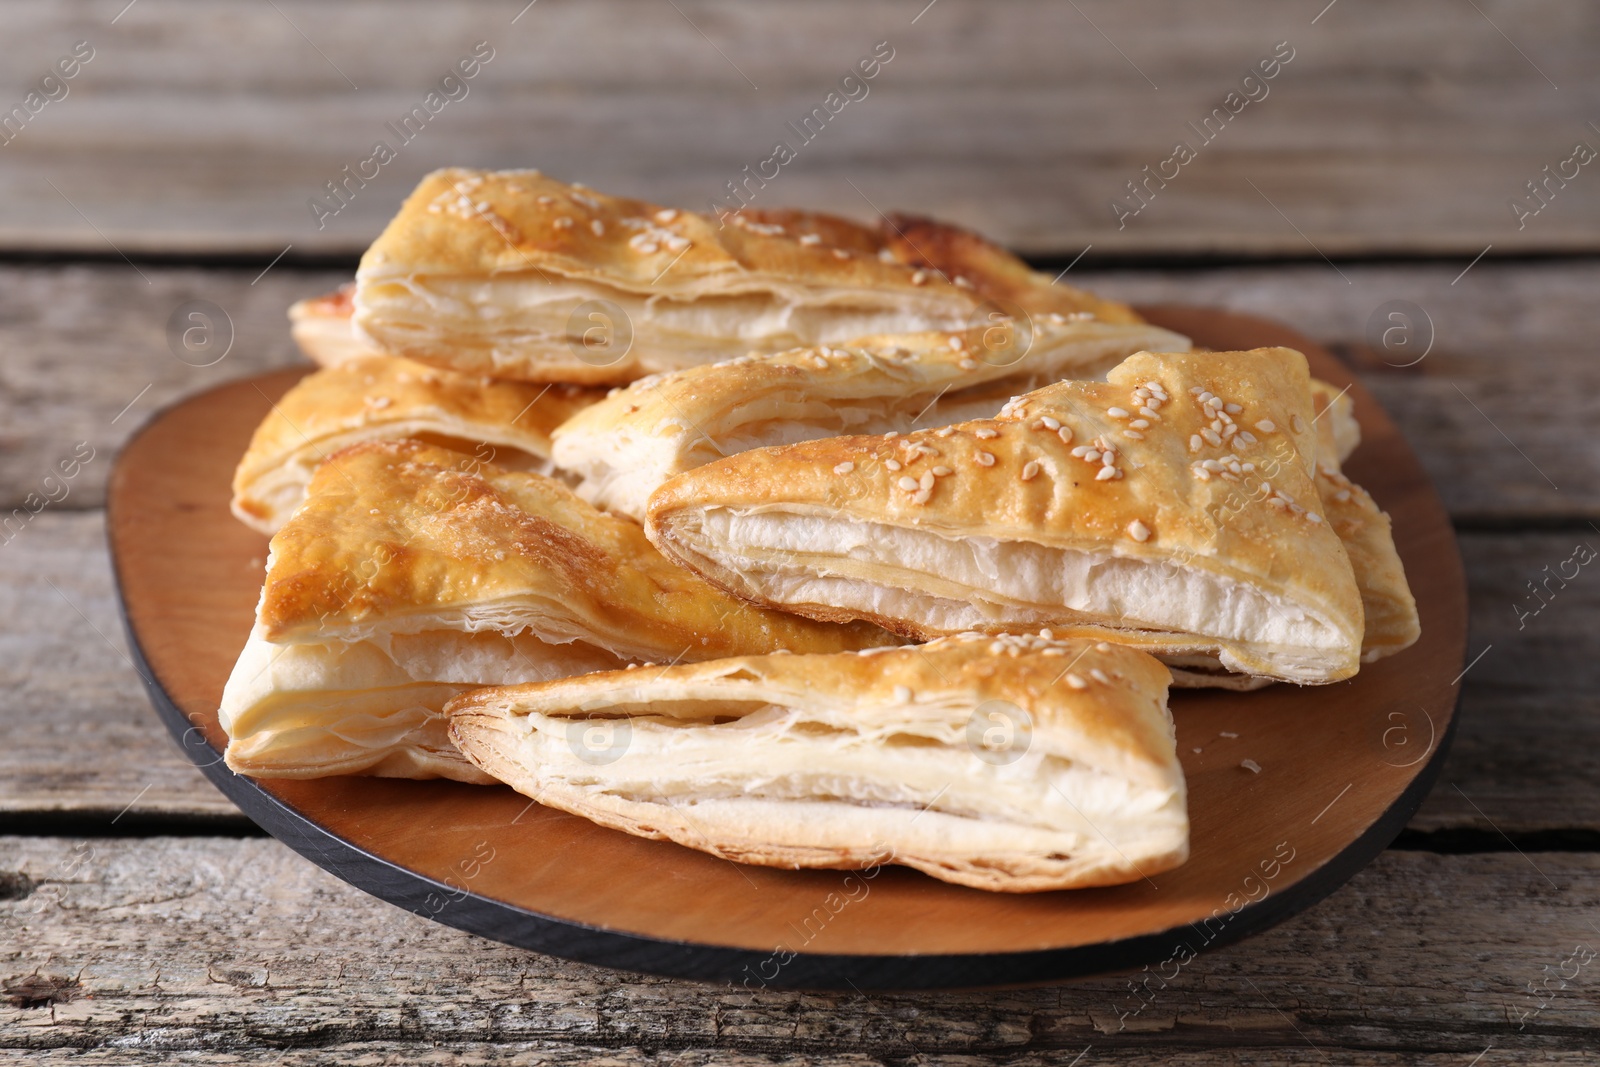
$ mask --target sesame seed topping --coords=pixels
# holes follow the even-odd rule
[[[933,466],[931,473],[935,476],[941,477],[949,475],[954,472],[950,467],[942,465]]]
[[[1091,668],[1089,672],[1091,678],[1103,684],[1110,684],[1110,678],[1099,668]]]
[[[842,260],[849,259],[851,255],[850,251],[843,249],[835,248],[831,250],[835,258]]]
[[[1022,481],[1029,481],[1038,475],[1041,466],[1037,460],[1029,460],[1023,467],[1020,476]]]
[[[799,243],[803,245],[817,245],[821,243],[821,239],[820,235],[814,234],[806,234],[799,237]]]
[[[1088,683],[1078,674],[1069,672],[1065,676],[1065,680],[1069,686],[1074,689],[1082,690],[1088,688]]]
[[[593,219],[590,224],[591,231],[597,236],[602,236],[605,231],[604,223],[598,219]]]
[[[1240,431],[1237,436],[1239,441],[1245,444],[1250,445],[1257,443],[1257,438],[1252,434],[1247,431]]]
[[[554,220],[552,225],[558,229],[570,229],[573,225],[573,220],[569,217],[561,217]]]
[[[1191,451],[1198,451],[1201,447],[1203,443],[1201,437],[1197,434],[1190,435],[1189,446]]]
[[[894,439],[899,436],[899,431],[888,431],[882,436],[886,440]]]
[[[998,432],[992,428],[984,427],[980,427],[974,431],[974,437],[985,440],[992,439],[998,436]]]
[[[1145,440],[1145,435],[1134,429],[1128,429],[1123,432],[1123,437],[1136,440]]]
[[[1119,473],[1115,467],[1109,466],[1105,466],[1100,469],[1095,476],[1095,480],[1100,481],[1110,480],[1118,477]]]
[[[1131,429],[1144,429],[1148,428],[1150,424],[1148,420],[1142,418],[1131,421],[1129,425]]]
[[[1249,771],[1255,774],[1261,773],[1262,767],[1255,761],[1250,759],[1246,759],[1240,762],[1240,767]]]
[[[926,271],[917,270],[912,274],[911,281],[913,285],[921,285],[925,283],[927,279]]]
[[[1305,433],[1305,423],[1299,414],[1291,414],[1291,426],[1295,433]]]
[[[1070,444],[1073,439],[1073,432],[1070,427],[1063,425],[1058,429],[1057,433],[1059,438],[1063,444]]]
[[[891,471],[898,471],[902,469],[902,465],[900,461],[891,458],[885,461],[886,468]]]
[[[1129,412],[1121,407],[1114,406],[1107,409],[1107,415],[1114,418],[1129,418]]]
[[[1044,427],[1050,430],[1055,431],[1060,429],[1061,425],[1060,421],[1050,416],[1043,416],[1040,420]]]
[[[895,701],[901,703],[910,703],[913,699],[913,693],[911,689],[904,685],[894,686],[893,695]]]
[[[1351,492],[1347,489],[1339,489],[1334,495],[1334,499],[1339,502],[1348,502],[1351,498]]]
[[[1136,541],[1141,543],[1149,540],[1151,533],[1149,529],[1142,521],[1135,519],[1126,528],[1129,536]]]
[[[1215,431],[1207,428],[1202,430],[1200,436],[1207,442],[1215,446],[1221,444],[1221,436]]]
[[[926,471],[921,477],[918,484],[920,489],[925,490],[931,490],[935,483],[935,474],[931,471]]]
[[[1316,513],[1307,511],[1306,518],[1313,523],[1319,523],[1323,522],[1322,517]]]
[[[1111,651],[1111,646],[1107,643],[1102,641],[1097,643],[1094,647],[1096,651],[1103,653],[1107,653]]]
[[[843,475],[851,473],[854,469],[855,464],[851,461],[844,461],[834,466],[833,473],[837,475]]]
[[[1106,449],[1101,455],[1101,462],[1103,466],[1108,467],[1114,466],[1115,462],[1115,455],[1112,450]]]
[[[976,454],[975,459],[980,466],[991,467],[995,464],[996,460],[992,453],[981,451]]]
[[[1225,412],[1232,415],[1238,414],[1242,412],[1242,406],[1236,403],[1227,403],[1224,407]]]
[[[978,363],[970,358],[964,358],[959,361],[958,366],[960,369],[969,371],[977,369]]]
[[[1263,433],[1273,433],[1276,429],[1276,425],[1269,419],[1261,419],[1254,424],[1254,428]]]
[[[1159,419],[1159,416],[1154,406],[1148,404],[1139,408],[1139,414],[1146,419]]]
[[[666,208],[659,211],[655,214],[656,221],[663,224],[671,223],[676,217],[678,213],[676,209]]]
[[[913,492],[921,488],[918,480],[909,476],[902,476],[897,483],[898,487],[904,491]]]

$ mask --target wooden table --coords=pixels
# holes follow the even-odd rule
[[[0,537],[0,988],[0,1054],[38,1063],[866,1063],[1600,1063],[1600,963],[1588,963],[1558,991],[1563,962],[1600,947],[1600,659],[1594,645],[1600,582],[1586,572],[1537,601],[1529,591],[1581,545],[1600,544],[1600,449],[1586,439],[1600,387],[1593,351],[1600,269],[1600,177],[1584,169],[1519,229],[1506,201],[1594,132],[1596,10],[1550,2],[1406,5],[1129,4],[784,4],[482,3],[394,12],[371,3],[78,5],[16,4],[0,14],[0,105],[7,107],[81,39],[96,55],[0,156],[0,516],[37,494],[59,498]],[[1456,522],[1471,581],[1472,628],[1459,734],[1438,788],[1392,849],[1324,904],[1261,937],[1198,958],[1120,1033],[1128,975],[1025,991],[866,996],[736,992],[579,966],[478,940],[369,899],[262,836],[190,767],[159,726],[127,661],[103,545],[103,487],[117,446],[152,412],[177,396],[295,360],[282,315],[289,301],[336,285],[416,174],[444,162],[540,165],[561,176],[699,207],[881,39],[897,56],[770,196],[866,216],[873,205],[924,209],[980,226],[1060,268],[1076,282],[1128,301],[1210,304],[1276,316],[1327,342],[1357,367],[1421,453]],[[474,89],[320,232],[304,203],[479,39],[497,48]],[[1297,56],[1215,144],[1120,231],[1109,200],[1283,39]],[[226,359],[198,368],[169,354],[167,316],[191,298],[224,308],[235,337]],[[1434,344],[1422,360],[1374,348],[1373,313],[1390,300],[1411,301],[1431,319]],[[75,477],[46,482],[60,460],[77,457]]]

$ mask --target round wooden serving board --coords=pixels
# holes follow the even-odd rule
[[[313,862],[388,902],[486,937],[585,962],[745,986],[866,989],[1019,984],[1152,964],[1177,965],[1188,956],[1274,924],[1328,895],[1373,858],[1403,827],[1431,786],[1451,737],[1467,626],[1464,578],[1451,525],[1423,470],[1387,416],[1344,366],[1312,341],[1272,321],[1206,309],[1144,308],[1150,319],[1216,350],[1283,344],[1305,351],[1316,375],[1350,388],[1365,439],[1346,468],[1393,516],[1398,546],[1421,612],[1422,639],[1406,652],[1364,667],[1353,681],[1321,687],[1276,686],[1250,693],[1176,691],[1172,700],[1192,819],[1192,859],[1174,870],[1123,887],[1023,895],[989,893],[948,885],[909,870],[793,871],[741,866],[678,845],[635,838],[529,802],[509,788],[371,778],[277,781],[240,778],[224,767],[217,709],[223,685],[250,629],[268,543],[228,511],[230,475],[256,423],[305,370],[289,370],[220,387],[162,412],[122,451],[109,490],[109,538],[130,640],[158,710],[189,756],[253,819]]]

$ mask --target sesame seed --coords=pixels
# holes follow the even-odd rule
[[[1348,502],[1351,498],[1351,492],[1347,489],[1339,489],[1334,495],[1334,499],[1339,502]]]
[[[918,270],[913,273],[911,280],[912,284],[917,285],[921,285],[926,282],[927,276],[923,270]]]
[[[1263,433],[1273,433],[1276,429],[1275,424],[1269,419],[1258,420],[1253,427]]]
[[[553,226],[558,229],[567,229],[573,227],[573,220],[568,217],[560,217],[553,221]]]
[[[1028,481],[1037,476],[1040,470],[1040,463],[1036,460],[1029,460],[1023,467],[1020,476],[1022,481]]]
[[[954,472],[950,467],[942,465],[933,466],[931,473],[935,476],[941,477],[949,475]]]
[[[902,469],[902,464],[897,460],[891,458],[885,461],[886,468],[891,471],[898,471]]]
[[[1189,446],[1191,451],[1198,451],[1202,445],[1202,438],[1197,434],[1192,434],[1189,440]]]
[[[998,436],[998,432],[991,428],[985,427],[980,427],[974,431],[974,436],[980,439],[992,439]]]
[[[1150,419],[1159,419],[1159,415],[1154,407],[1148,404],[1139,408],[1139,414],[1145,418]]]
[[[851,461],[844,461],[834,466],[833,471],[836,475],[845,475],[851,473],[854,469],[855,464]]]
[[[1305,433],[1305,423],[1299,414],[1291,414],[1291,426],[1295,433]]]
[[[1210,481],[1211,474],[1203,468],[1197,466],[1191,468],[1193,474],[1201,481]]]
[[[1065,675],[1065,679],[1070,688],[1081,690],[1088,688],[1088,683],[1078,674],[1069,672]]]
[[[1040,420],[1044,427],[1052,431],[1056,431],[1060,429],[1061,425],[1060,421],[1050,416],[1043,416]]]
[[[1048,640],[1052,640],[1054,637],[1053,631],[1047,627],[1040,630],[1039,636],[1043,639]]]
[[[1107,448],[1102,453],[1100,459],[1103,466],[1110,467],[1114,465],[1115,461],[1115,454],[1111,449]]]
[[[1123,432],[1123,437],[1136,440],[1145,440],[1144,434],[1143,434],[1136,430],[1132,429],[1128,429]]]
[[[1221,444],[1221,436],[1215,431],[1207,428],[1202,430],[1200,436],[1207,442],[1215,446]]]
[[[1115,467],[1105,466],[1096,473],[1095,480],[1100,481],[1110,480],[1118,477],[1119,473]]]
[[[655,217],[658,222],[664,224],[672,222],[677,216],[677,209],[667,208],[656,212]]]
[[[902,476],[897,483],[898,487],[904,491],[913,492],[920,488],[918,480],[909,476]]]
[[[1059,438],[1063,444],[1070,444],[1073,439],[1073,432],[1070,427],[1063,425],[1057,432]]]
[[[596,236],[604,235],[605,229],[603,222],[598,219],[591,220],[590,227],[592,231]]]
[[[1240,762],[1240,767],[1249,771],[1255,774],[1261,773],[1262,768],[1258,763],[1250,759],[1246,759]]]
[[[935,483],[935,474],[931,471],[926,471],[921,477],[919,481],[919,488],[925,491],[931,489]]]
[[[923,489],[915,493],[911,499],[913,503],[919,505],[926,504],[931,497],[931,490]]]
[[[1240,431],[1237,436],[1239,441],[1245,444],[1250,445],[1257,443],[1257,438],[1252,434],[1247,431]]]
[[[988,467],[992,467],[996,461],[994,455],[988,452],[981,451],[976,454],[975,459],[980,466]]]
[[[1242,412],[1242,406],[1236,403],[1226,403],[1223,409],[1229,414],[1238,414]]]
[[[1107,415],[1114,418],[1125,418],[1129,417],[1129,412],[1121,407],[1114,406],[1107,409]]]
[[[1128,523],[1128,536],[1132,538],[1136,541],[1146,541],[1150,540],[1150,528],[1136,518],[1132,522]]]
[[[1097,643],[1094,647],[1096,651],[1103,653],[1107,653],[1111,651],[1111,646],[1107,643],[1102,641]]]
[[[1084,458],[1091,449],[1090,446],[1084,445],[1074,447],[1069,453],[1076,458]]]
[[[889,431],[882,436],[886,440],[890,440],[899,436],[899,431]]]
[[[970,371],[978,368],[978,363],[970,358],[964,358],[959,361],[958,366],[960,369]]]
[[[1324,521],[1321,516],[1312,512],[1307,512],[1306,515],[1308,521],[1315,523],[1320,523]]]
[[[821,244],[821,237],[816,234],[806,234],[799,237],[799,243],[806,246]]]
[[[1136,419],[1130,422],[1130,427],[1134,429],[1144,429],[1148,428],[1150,424],[1148,420],[1140,418],[1142,419]]]
[[[910,703],[913,699],[913,693],[911,689],[904,685],[894,686],[893,695],[895,701],[901,703]]]
[[[1103,684],[1110,684],[1110,678],[1099,668],[1091,668],[1089,672],[1091,678]]]

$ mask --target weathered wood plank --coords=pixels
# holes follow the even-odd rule
[[[1600,261],[1582,260],[1539,264],[1480,263],[1452,286],[1464,264],[1344,267],[1342,275],[1325,264],[1158,272],[1073,270],[1071,280],[1129,301],[1221,306],[1280,318],[1351,355],[1422,457],[1454,517],[1465,522],[1600,518],[1600,445],[1572,431],[1600,415],[1600,365],[1593,360],[1592,302],[1600,283]],[[70,487],[64,508],[98,507],[114,450],[158,406],[236,375],[258,372],[296,359],[284,315],[292,300],[327,290],[342,280],[337,272],[275,268],[256,281],[258,270],[143,269],[149,284],[127,266],[0,267],[0,512],[15,508],[83,440],[97,453]],[[165,325],[177,306],[193,298],[220,305],[235,325],[234,348],[215,366],[197,367],[181,362],[169,349]],[[1430,317],[1436,337],[1427,358],[1407,369],[1394,367],[1416,358],[1400,349],[1386,355],[1365,349],[1368,322],[1383,304],[1396,299],[1414,302]]]
[[[231,814],[234,807],[189,766],[156,718],[129,663],[125,662],[99,513],[46,513],[9,545],[0,546],[0,587],[8,590],[15,608],[0,616],[0,681],[8,695],[0,706],[0,814],[17,821],[32,813],[74,813],[86,820],[145,819],[180,816],[214,818]],[[1599,663],[1591,654],[1595,618],[1600,617],[1600,585],[1586,569],[1564,590],[1556,590],[1548,606],[1519,630],[1512,603],[1532,604],[1524,582],[1568,558],[1580,534],[1463,534],[1473,616],[1471,654],[1494,646],[1465,676],[1459,734],[1439,786],[1411,826],[1415,830],[1499,830],[1519,835],[1568,830],[1600,832],[1600,793],[1588,785],[1600,779]],[[1421,720],[1411,725],[1418,745],[1427,741]]]
[[[9,146],[0,179],[0,247],[123,251],[355,251],[366,245],[419,175],[442,164],[529,165],[605,188],[698,208],[786,138],[800,153],[760,196],[864,216],[874,203],[958,218],[1028,251],[1073,254],[1092,241],[1102,255],[1183,251],[1312,254],[1308,240],[1329,254],[1398,250],[1456,254],[1600,247],[1600,182],[1579,172],[1520,230],[1507,202],[1584,140],[1599,145],[1585,109],[1600,76],[1589,55],[1600,34],[1600,15],[1586,5],[1488,0],[1474,8],[1435,0],[1368,17],[1355,8],[1245,0],[1175,7],[1152,0],[1071,5],[945,0],[923,13],[924,3],[644,3],[546,0],[517,18],[522,0],[481,0],[444,7],[414,3],[142,4],[119,16],[122,0],[63,7],[38,0],[10,5],[0,53],[8,109],[79,39],[96,50],[63,99],[44,105]],[[449,104],[408,144],[386,133],[480,39],[496,50],[464,99]],[[785,129],[822,103],[841,75],[885,39],[896,50],[890,65],[809,144]],[[379,137],[400,151],[330,224],[319,230],[306,203],[345,168],[369,157]],[[1281,40],[1295,56],[1210,144],[1192,131]],[[1181,138],[1200,152],[1122,229],[1109,203],[1171,154]]]
[[[467,1044],[485,1052],[532,1043],[564,1063],[582,1049],[634,1063],[723,1051],[763,1061],[791,1055],[814,1063],[854,1053],[868,1063],[960,1055],[989,1063],[1022,1055],[1067,1059],[1089,1046],[1101,1062],[1173,1051],[1190,1063],[1241,1062],[1223,1049],[1252,1048],[1259,1062],[1309,1062],[1338,1050],[1340,1062],[1394,1062],[1402,1052],[1452,1052],[1464,1063],[1489,1045],[1518,1063],[1540,1054],[1590,1049],[1597,1022],[1596,965],[1589,963],[1535,1015],[1525,986],[1559,970],[1578,944],[1593,947],[1597,855],[1455,856],[1390,852],[1319,907],[1249,942],[1200,956],[1137,1001],[1125,976],[1034,990],[872,996],[782,993],[694,985],[570,964],[470,937],[376,902],[268,840],[167,839],[75,841],[7,838],[2,867],[29,880],[0,905],[0,968],[13,1000],[62,998],[32,1007],[0,1005],[0,1048],[234,1054],[337,1047],[343,1055]]]

